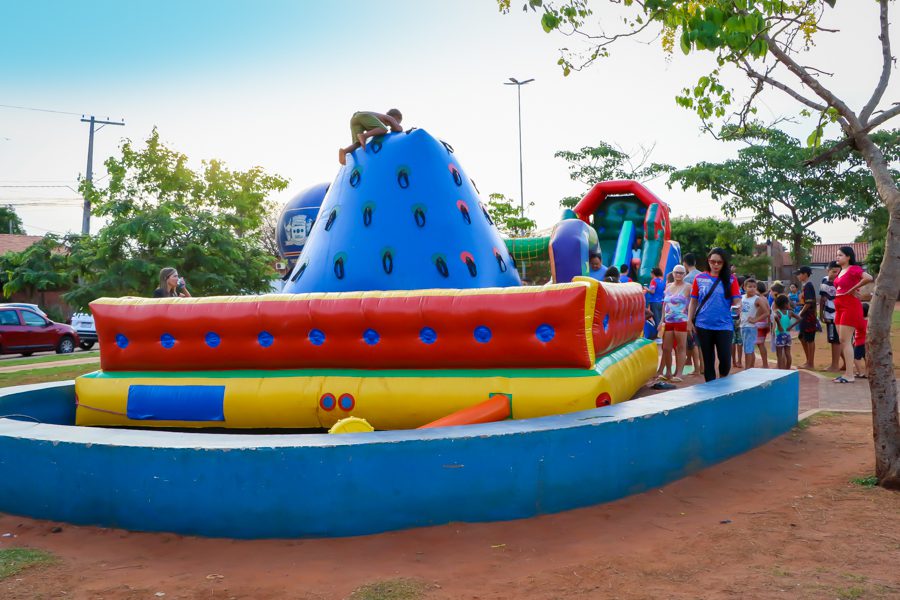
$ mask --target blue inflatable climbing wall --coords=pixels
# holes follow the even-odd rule
[[[499,233],[478,197],[478,192],[457,161],[451,146],[436,139],[421,128],[409,132],[392,133],[370,141],[365,152],[359,148],[351,154],[328,190],[308,240],[283,290],[290,293],[439,288],[469,288],[517,286],[521,284],[512,259]]]

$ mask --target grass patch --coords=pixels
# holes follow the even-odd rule
[[[6,387],[38,383],[62,381],[73,379],[78,376],[97,370],[98,365],[90,362],[89,364],[35,369],[4,373],[0,373],[0,387]]]
[[[47,552],[39,550],[24,548],[10,548],[0,550],[0,580],[16,574],[27,568],[43,564],[50,564],[56,562],[56,558],[51,554]]]
[[[84,352],[78,352],[67,354],[51,356],[31,357],[16,359],[0,360],[0,367],[46,363],[86,358],[95,358],[99,360],[99,350]]]
[[[879,484],[876,476],[872,475],[873,476],[855,478],[851,479],[851,483],[866,488],[870,489],[875,487]]]
[[[830,411],[822,411],[798,422],[794,429],[799,430],[804,430],[813,425],[817,424],[823,420],[840,416],[842,413]]]
[[[855,600],[863,597],[866,593],[866,588],[858,586],[851,587],[837,590],[837,597],[842,600]]]
[[[364,585],[358,588],[351,593],[348,600],[416,600],[423,598],[427,587],[426,583],[415,579],[397,578]]]

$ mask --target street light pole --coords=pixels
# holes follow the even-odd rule
[[[514,78],[510,77],[508,82],[504,82],[504,85],[515,85],[517,88],[518,112],[519,153],[520,181],[520,217],[524,219],[524,187],[523,180],[522,135],[521,102],[521,86],[525,85],[535,80],[533,78],[524,81],[520,81]],[[524,259],[521,263],[521,276],[524,280],[526,266]]]
[[[535,80],[533,78],[523,81],[518,81],[517,79],[510,77],[509,82],[505,82],[504,85],[514,85],[517,87],[518,109],[518,122],[519,144],[520,187],[520,216],[524,218],[524,198],[522,144],[522,130],[521,107],[521,87]]]

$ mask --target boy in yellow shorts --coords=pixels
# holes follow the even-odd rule
[[[402,132],[400,124],[402,120],[402,113],[396,109],[390,109],[386,114],[364,111],[354,113],[350,121],[350,125],[352,144],[339,150],[339,161],[341,165],[346,165],[346,155],[360,146],[365,152],[366,139],[385,134],[390,130],[396,132]]]

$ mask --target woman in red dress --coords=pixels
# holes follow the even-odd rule
[[[862,330],[864,326],[864,320],[862,304],[857,292],[860,287],[872,281],[872,276],[864,271],[856,262],[854,250],[849,246],[841,246],[837,253],[836,261],[841,268],[840,273],[834,282],[836,290],[835,303],[836,316],[834,322],[837,328],[842,354],[847,362],[845,374],[834,379],[835,383],[851,383],[855,381],[854,372],[851,366],[853,358],[853,335],[858,329]]]

